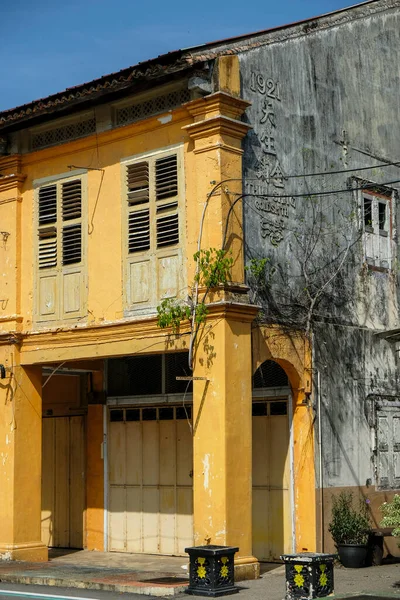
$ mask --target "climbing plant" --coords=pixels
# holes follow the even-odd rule
[[[233,264],[232,254],[222,249],[210,248],[200,250],[193,255],[193,258],[196,263],[196,271],[191,289],[192,294],[185,299],[170,298],[164,299],[157,307],[157,323],[160,328],[166,328],[171,327],[174,333],[178,332],[182,322],[186,321],[190,321],[192,325],[192,335],[195,335],[195,330],[206,320],[207,312],[206,298],[210,290],[226,283],[231,280],[231,271]],[[201,299],[199,299],[199,287],[201,290]]]

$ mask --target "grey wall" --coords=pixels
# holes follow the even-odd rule
[[[265,320],[305,326],[308,320],[310,300],[305,289],[314,297],[322,289],[312,315],[314,343],[314,369],[321,372],[322,431],[325,486],[364,485],[374,474],[371,434],[366,407],[370,393],[398,394],[396,348],[375,335],[376,331],[398,327],[398,256],[396,228],[399,216],[395,198],[399,183],[389,183],[400,179],[400,167],[387,167],[336,174],[331,171],[364,167],[400,160],[400,3],[379,1],[375,5],[375,13],[371,8],[346,11],[340,20],[325,18],[322,25],[305,24],[283,32],[281,41],[277,32],[261,46],[240,53],[243,97],[252,102],[246,116],[253,128],[245,142],[244,171],[244,214],[247,264],[254,258],[267,258],[265,281],[261,284],[251,280],[257,299],[263,303]],[[379,272],[369,269],[365,264],[360,193],[350,190],[361,185],[361,180],[382,184],[393,190],[393,240],[391,269]],[[341,193],[321,194],[329,190],[349,190]],[[326,173],[308,178],[305,173]],[[318,194],[308,197],[298,197],[302,194]]]

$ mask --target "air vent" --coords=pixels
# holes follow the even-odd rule
[[[86,120],[75,123],[73,123],[38,133],[32,133],[31,138],[31,148],[34,150],[67,142],[71,140],[76,139],[95,133],[96,129],[96,122],[94,118],[91,118]]]
[[[74,225],[63,227],[63,258],[63,265],[75,264],[81,262],[81,249],[82,243],[81,224]]]
[[[63,184],[62,189],[62,212],[64,221],[80,218],[81,216],[81,199],[82,197],[81,180],[75,180]]]
[[[57,263],[57,236],[55,227],[48,227],[40,230],[38,234],[39,238],[38,260],[39,264],[39,269],[44,269],[56,267]]]
[[[141,162],[128,165],[127,170],[127,178],[128,200],[130,205],[136,204],[147,203],[149,200],[149,167],[147,162]]]
[[[57,219],[57,189],[55,185],[43,187],[39,189],[39,225],[44,225],[50,223],[55,223]]]
[[[128,243],[129,253],[139,252],[147,250],[150,248],[150,221],[149,210],[132,211],[129,215],[128,232]]]
[[[157,248],[178,244],[179,240],[179,225],[178,214],[164,216],[157,219]]]
[[[175,196],[178,194],[178,184],[177,161],[177,155],[172,155],[167,157],[156,160],[156,199],[160,200]]]
[[[141,120],[153,115],[168,111],[178,107],[191,99],[190,91],[186,89],[171,92],[153,98],[124,108],[118,109],[116,112],[116,125],[123,125]]]

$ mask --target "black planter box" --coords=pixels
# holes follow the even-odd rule
[[[301,599],[308,600],[324,597],[333,593],[334,589],[334,577],[333,564],[336,554],[309,553],[298,553],[300,554],[282,555],[281,558],[285,564],[286,576],[286,600],[297,600]]]
[[[189,555],[190,562],[189,567],[189,586],[186,593],[196,595],[214,597],[236,593],[240,590],[234,586],[234,554],[240,549],[237,547],[232,547],[212,545],[185,548],[185,550]]]

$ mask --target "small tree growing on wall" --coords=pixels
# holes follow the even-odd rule
[[[261,305],[260,320],[266,322],[278,322],[287,326],[303,329],[308,337],[314,319],[335,318],[338,306],[342,307],[354,297],[353,282],[346,276],[348,267],[354,263],[354,250],[362,235],[357,226],[357,213],[352,195],[345,211],[336,197],[311,195],[302,198],[302,213],[288,232],[285,241],[290,252],[290,259],[273,247],[263,257],[253,255],[246,268],[253,301]]]
[[[189,358],[189,365],[192,369],[193,349],[200,326],[205,322],[208,310],[206,302],[209,291],[227,283],[231,280],[231,271],[233,264],[232,254],[223,249],[210,248],[200,250],[194,254],[193,258],[196,263],[196,271],[191,289],[191,295],[184,299],[164,299],[157,308],[157,323],[160,328],[171,327],[173,332],[177,333],[182,323],[187,320],[191,325],[191,336]],[[199,288],[201,292],[201,298],[199,298]]]

